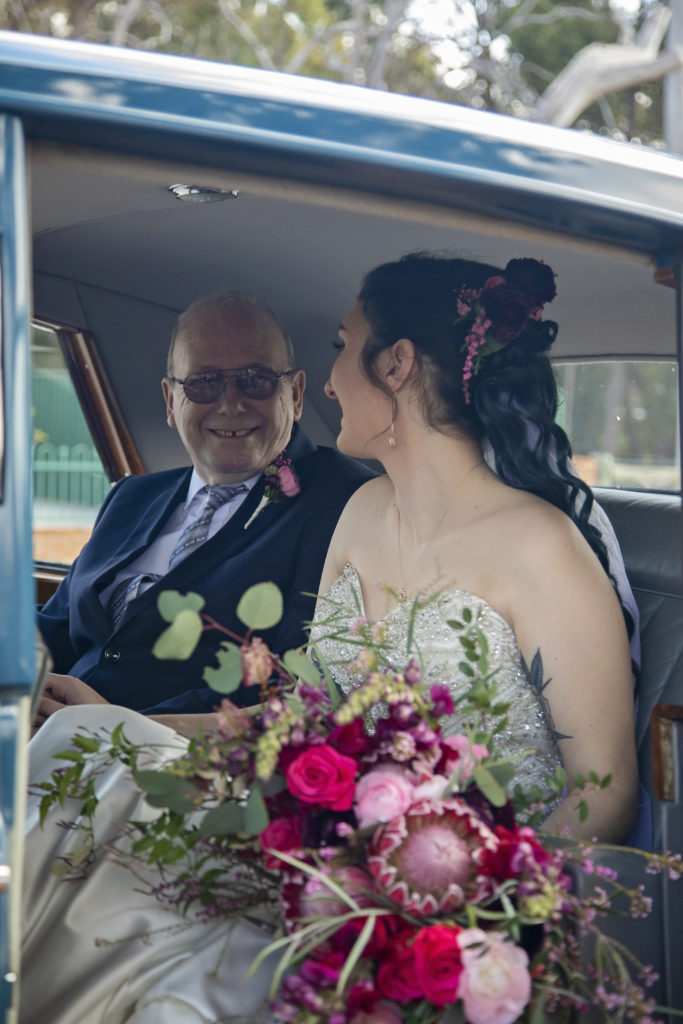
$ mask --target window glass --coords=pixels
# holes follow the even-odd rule
[[[33,325],[31,350],[32,356],[33,485],[34,491],[33,534],[35,560],[68,565],[72,562],[90,535],[98,509],[109,488],[109,483],[86,423],[55,332],[43,326]]]
[[[601,361],[554,363],[561,395],[557,420],[570,437],[578,472],[589,484],[610,487],[666,491],[680,491],[680,469],[677,365],[674,361],[605,360]]]

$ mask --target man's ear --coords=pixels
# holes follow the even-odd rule
[[[414,344],[410,339],[402,338],[381,353],[381,372],[388,387],[396,394],[411,378],[417,362]]]
[[[303,370],[296,370],[292,377],[292,388],[294,415],[295,422],[300,419],[302,413],[303,397],[306,384],[306,376]]]
[[[174,403],[174,394],[173,385],[169,379],[164,377],[161,383],[163,393],[166,405],[166,417],[168,426],[177,430],[173,411]]]

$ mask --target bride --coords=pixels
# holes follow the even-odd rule
[[[397,662],[405,662],[408,632],[412,632],[427,683],[445,680],[458,696],[468,685],[457,667],[462,656],[448,622],[470,607],[486,637],[501,696],[512,703],[501,751],[512,755],[534,749],[520,765],[521,780],[535,783],[562,761],[571,780],[575,771],[613,774],[612,785],[581,794],[591,807],[587,822],[579,819],[577,796],[571,790],[545,821],[545,828],[616,841],[627,832],[635,803],[636,773],[627,621],[633,611],[618,554],[584,484],[567,467],[567,438],[553,423],[557,391],[546,354],[557,326],[541,317],[543,305],[555,296],[552,271],[533,260],[514,260],[503,270],[469,261],[416,254],[372,270],[339,330],[339,353],[325,391],[339,402],[343,415],[338,445],[345,454],[382,461],[387,474],[361,487],[343,512],[328,555],[312,634],[345,690],[357,682],[347,667],[354,653],[342,641],[324,640],[324,621],[332,607],[354,621],[360,613],[381,626]],[[21,1024],[173,1024],[264,1019],[269,977],[268,963],[245,984],[241,981],[251,960],[268,940],[255,921],[184,923],[139,889],[130,871],[102,854],[85,882],[71,886],[50,873],[50,864],[77,844],[77,833],[57,827],[68,811],[51,811],[41,832],[37,797],[30,800],[28,813]],[[65,709],[48,720],[32,742],[31,779],[46,779],[78,725],[112,728],[123,720],[130,740],[151,745],[159,758],[172,756],[186,741],[164,726],[118,707],[100,705]],[[151,814],[122,764],[99,775],[98,843],[116,839],[123,821]],[[407,630],[414,597],[437,594],[415,613],[414,630]],[[629,609],[624,613],[609,576],[618,578]]]
[[[569,779],[588,770],[613,777],[610,786],[583,793],[591,813],[580,822],[577,795],[571,791],[545,822],[546,829],[617,842],[627,835],[636,803],[637,773],[634,738],[631,665],[626,620],[633,624],[634,605],[625,614],[608,573],[620,573],[591,514],[591,491],[567,469],[568,439],[554,421],[557,399],[556,385],[546,353],[557,334],[557,324],[542,319],[543,305],[555,296],[554,274],[536,260],[512,260],[504,270],[468,261],[416,253],[371,270],[339,330],[339,353],[325,391],[341,405],[342,421],[337,445],[345,454],[382,461],[387,473],[365,484],[348,502],[332,539],[319,590],[348,607],[350,617],[358,614],[350,592],[357,587],[365,617],[385,626],[398,652],[406,633],[410,601],[421,594],[441,593],[418,618],[416,637],[427,662],[427,682],[448,681],[458,695],[466,689],[447,622],[466,605],[476,610],[496,657],[502,699],[511,701],[510,722],[501,747],[507,755],[533,745],[537,755],[521,768],[524,782],[539,781],[561,757]],[[548,683],[541,695],[520,668],[520,652],[527,667],[535,663]],[[340,681],[346,688],[353,683],[341,666]]]

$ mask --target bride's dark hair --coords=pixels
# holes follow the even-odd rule
[[[386,391],[374,367],[379,353],[403,337],[413,341],[420,369],[420,402],[425,421],[440,432],[463,432],[492,447],[497,475],[510,486],[529,491],[557,506],[573,520],[609,574],[608,555],[599,530],[588,520],[594,500],[589,486],[573,473],[567,463],[572,451],[566,433],[554,422],[557,409],[557,385],[547,354],[557,335],[557,323],[537,318],[544,303],[555,297],[554,275],[548,265],[532,259],[511,260],[504,270],[478,262],[418,252],[373,269],[365,277],[358,297],[371,330],[360,359],[371,382]],[[488,334],[495,339],[479,349],[482,355],[478,365],[472,355],[473,326],[478,309],[489,324]],[[470,366],[477,367],[467,379],[468,349]]]

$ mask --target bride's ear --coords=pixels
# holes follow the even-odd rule
[[[415,348],[413,342],[406,338],[401,338],[390,347],[381,353],[382,363],[382,372],[385,382],[392,392],[397,393],[410,380],[417,363]]]

